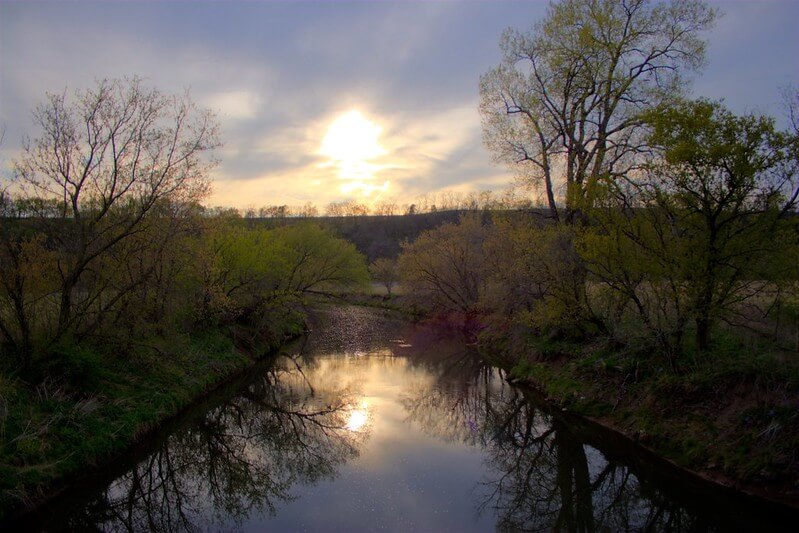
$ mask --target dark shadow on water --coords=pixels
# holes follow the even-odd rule
[[[209,523],[235,525],[255,511],[274,514],[281,502],[291,499],[289,489],[296,483],[312,483],[335,476],[337,466],[354,456],[357,450],[352,433],[345,429],[347,402],[345,397],[325,398],[326,402],[318,401],[298,379],[287,379],[281,371],[272,370],[258,377],[235,398],[209,411],[204,418],[185,431],[173,434],[160,449],[112,484],[107,490],[70,520],[69,529],[82,529],[100,524],[103,529],[126,530],[192,531],[202,529]]]
[[[562,415],[544,403],[537,393],[509,385],[498,370],[477,361],[467,361],[475,355],[466,349],[461,357],[449,357],[438,374],[442,380],[457,374],[460,378],[460,387],[440,386],[404,400],[410,419],[431,434],[447,440],[456,440],[482,449],[486,468],[478,505],[480,512],[494,515],[496,528],[502,531],[795,531],[799,513],[782,506],[758,501],[730,490],[696,485],[695,480],[681,479],[670,465],[654,464],[648,454],[638,457],[634,444],[628,441],[621,447],[619,437],[585,423],[573,424],[575,417]]]

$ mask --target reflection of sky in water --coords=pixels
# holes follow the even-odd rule
[[[400,531],[416,530],[445,531],[483,531],[493,529],[494,517],[476,515],[476,491],[484,470],[480,450],[463,443],[442,441],[409,420],[405,401],[409,394],[417,395],[436,386],[436,375],[427,367],[412,364],[405,356],[391,356],[387,348],[355,357],[326,355],[318,359],[313,369],[304,371],[308,379],[320,393],[327,385],[336,384],[355,393],[358,399],[350,416],[368,417],[368,437],[360,449],[359,456],[340,468],[335,480],[321,482],[313,486],[295,487],[291,492],[299,498],[282,507],[274,518],[254,519],[247,528],[252,532],[264,528],[280,530],[356,531],[361,530]]]
[[[376,531],[588,530],[607,531],[638,530],[705,531],[743,524],[761,526],[772,519],[732,502],[714,510],[711,522],[694,514],[705,506],[657,484],[606,458],[620,455],[610,447],[584,445],[581,436],[561,418],[545,415],[525,396],[471,354],[457,336],[388,320],[378,312],[357,308],[333,309],[324,315],[298,353],[279,358],[277,367],[255,371],[245,386],[170,435],[163,443],[110,485],[103,484],[86,500],[65,503],[63,516],[49,514],[38,529],[104,529],[115,530]]]

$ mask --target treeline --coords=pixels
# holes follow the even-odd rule
[[[399,215],[393,216],[381,215],[345,216],[320,216],[310,220],[355,245],[356,249],[367,258],[369,262],[382,258],[396,259],[400,252],[402,242],[415,240],[422,232],[433,229],[445,223],[456,223],[462,215],[473,212],[488,213],[502,213],[506,218],[527,217],[550,219],[551,215],[546,208],[527,208],[529,209],[469,210],[440,210],[410,215]],[[225,219],[233,226],[245,228],[275,228],[310,222],[309,219],[301,217],[253,218],[241,217],[223,213],[213,215]],[[209,210],[205,210],[203,216],[209,216]]]
[[[206,216],[221,216],[233,218],[258,219],[312,218],[320,217],[401,216],[453,211],[496,210],[518,210],[540,208],[545,205],[540,198],[535,200],[520,194],[516,188],[510,188],[500,193],[495,193],[489,190],[464,193],[453,191],[445,191],[435,194],[425,194],[416,198],[414,202],[401,204],[391,200],[381,200],[372,205],[352,200],[329,203],[321,212],[311,201],[301,205],[271,205],[241,209],[233,207],[217,206],[201,209]]]
[[[438,211],[412,215],[390,216],[369,215],[354,217],[319,217],[313,220],[316,223],[355,245],[358,251],[366,256],[370,262],[378,258],[396,258],[401,249],[401,243],[414,240],[424,231],[431,230],[445,223],[457,222],[461,215],[468,211]],[[231,224],[249,228],[272,228],[303,223],[306,219],[295,218],[265,219],[231,219]],[[506,211],[507,215],[511,217],[515,216],[516,211]],[[540,210],[536,212],[545,216]]]

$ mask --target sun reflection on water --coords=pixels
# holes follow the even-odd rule
[[[349,416],[346,426],[347,429],[351,431],[356,432],[362,429],[367,424],[369,417],[368,404],[362,402],[360,408],[351,410]]]

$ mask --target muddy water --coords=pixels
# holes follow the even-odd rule
[[[779,508],[766,508],[732,493],[710,490],[674,476],[633,450],[546,410],[531,394],[507,384],[499,371],[483,363],[457,333],[414,326],[363,308],[334,308],[317,315],[312,333],[269,367],[259,366],[246,380],[195,412],[129,461],[70,492],[32,517],[26,528],[54,530],[347,531],[472,531],[513,530],[616,531],[633,530],[708,531],[738,529],[766,530],[791,529],[795,515]]]

